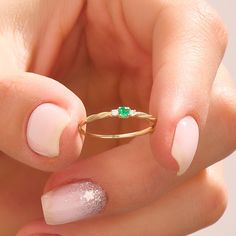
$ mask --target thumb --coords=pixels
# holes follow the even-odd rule
[[[0,76],[0,151],[17,160],[35,168],[46,171],[52,171],[61,168],[70,163],[78,157],[81,151],[83,142],[83,138],[78,132],[78,124],[85,119],[86,115],[84,106],[80,99],[68,89],[58,82],[50,78],[31,73],[21,73],[17,74]]]

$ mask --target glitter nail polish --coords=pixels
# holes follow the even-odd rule
[[[43,195],[41,199],[44,215],[45,220],[47,224],[54,225],[67,223],[75,221],[89,217],[97,214],[103,210],[105,206],[107,201],[105,192],[100,186],[92,182],[88,181],[83,181],[62,186],[47,193]]]

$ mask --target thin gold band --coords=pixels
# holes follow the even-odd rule
[[[85,121],[84,121],[79,125],[79,129],[82,134],[84,135],[88,135],[99,138],[106,139],[115,139],[126,138],[130,138],[142,135],[153,132],[154,129],[156,124],[157,119],[153,116],[149,114],[142,112],[140,112],[133,110],[133,114],[126,117],[125,118],[132,117],[136,117],[137,118],[146,120],[150,122],[150,126],[144,129],[133,132],[128,133],[116,134],[97,134],[88,132],[83,129],[83,127],[84,125],[95,121],[98,120],[110,117],[118,117],[122,119],[125,119],[117,114],[117,115],[112,114],[114,113],[112,112],[117,110],[113,110],[110,112],[103,112],[95,114],[93,114],[87,117]]]

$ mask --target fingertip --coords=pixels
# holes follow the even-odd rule
[[[199,127],[196,119],[189,115],[184,116],[184,117],[176,119],[167,119],[158,125],[156,132],[154,132],[151,138],[151,144],[154,155],[158,160],[163,167],[169,170],[172,170],[176,172],[177,176],[181,176],[187,171],[191,164],[193,160],[197,150],[199,141]]]
[[[153,155],[161,165],[163,167],[168,170],[172,171],[177,172],[179,168],[178,164],[171,154],[172,153],[168,150],[171,150],[173,136],[173,132],[170,131],[172,130],[164,129],[163,130],[164,126],[164,125],[162,125],[158,122],[157,121],[158,125],[157,125],[155,130],[152,135],[151,133],[150,140],[151,147],[153,154]],[[165,126],[165,127],[169,127],[167,126]]]
[[[26,130],[26,137],[29,148],[39,161],[37,167],[37,168],[48,171],[52,171],[57,170],[68,165],[79,157],[83,145],[84,137],[79,133],[78,126],[80,122],[85,119],[86,115],[82,102],[75,101],[66,108],[52,103],[44,103],[35,108],[29,117]]]
[[[17,75],[11,75],[3,80],[4,86],[1,87],[1,92],[5,94],[4,99],[1,103],[0,115],[0,124],[1,128],[0,139],[0,150],[7,155],[31,167],[44,171],[54,171],[62,168],[68,165],[79,157],[83,144],[84,136],[80,135],[78,127],[81,122],[86,119],[86,113],[85,108],[81,100],[73,92],[57,81],[50,78],[31,73],[25,73]]]
[[[84,106],[81,100],[76,96],[75,95],[75,100],[70,105],[67,109],[70,116],[71,121],[70,122],[64,130],[61,137],[60,147],[61,151],[61,155],[63,155],[66,160],[72,160],[72,161],[78,158],[82,150],[85,137],[84,135],[79,132],[79,124],[86,119],[86,111]]]

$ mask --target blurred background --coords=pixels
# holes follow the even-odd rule
[[[236,152],[229,157],[224,161],[225,165],[225,176],[228,188],[229,202],[228,206],[222,218],[218,222],[211,226],[207,228],[192,234],[192,236],[236,236]],[[227,49],[224,61],[227,67],[231,74],[231,76],[236,83],[236,0],[209,0],[210,4],[216,8],[223,19],[228,29],[229,33],[229,45]]]

